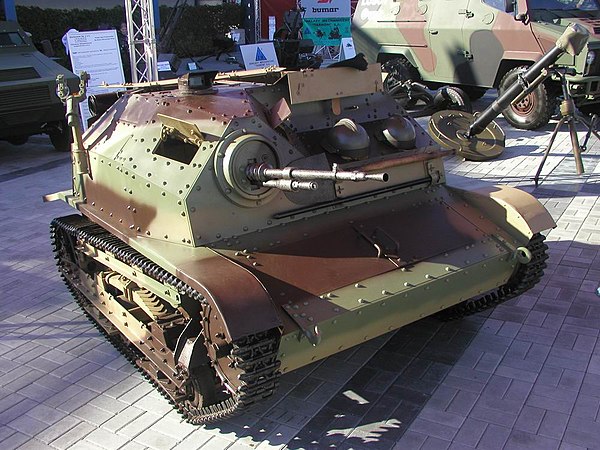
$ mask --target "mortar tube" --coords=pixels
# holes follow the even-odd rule
[[[559,47],[555,46],[520,76],[520,80],[512,85],[486,109],[482,113],[478,115],[476,120],[471,124],[468,131],[465,136],[468,139],[483,132],[489,124],[521,94],[534,81],[539,77],[543,70],[549,68],[565,51]]]

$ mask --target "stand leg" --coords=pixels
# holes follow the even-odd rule
[[[567,121],[568,117],[561,117],[561,118],[555,127],[553,133],[547,146],[544,152],[544,155],[542,160],[534,177],[535,186],[538,187],[539,178],[540,174],[548,156],[552,146],[561,127]]]
[[[573,117],[568,119],[568,124],[573,153],[574,154],[577,173],[580,175],[584,173],[584,169],[581,154],[581,149],[579,143],[576,127],[575,121]]]
[[[580,147],[582,152],[587,151],[587,144],[592,133],[594,134],[596,138],[600,140],[600,135],[595,129],[596,124],[598,120],[598,115],[594,113],[589,123],[585,117],[577,116],[577,120],[581,121],[587,128],[587,132],[583,143]]]

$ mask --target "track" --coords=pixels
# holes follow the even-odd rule
[[[548,246],[544,243],[545,237],[539,233],[532,236],[531,240],[526,247],[530,250],[532,257],[530,262],[526,264],[520,264],[506,284],[502,285],[498,289],[478,298],[468,300],[446,309],[436,314],[436,317],[442,320],[455,320],[496,306],[529,290],[542,278],[548,257],[547,252]]]
[[[119,351],[133,363],[184,416],[191,423],[198,424],[222,419],[237,414],[249,406],[271,395],[278,385],[280,363],[277,359],[280,336],[279,330],[268,330],[227,343],[227,354],[219,356],[218,360],[188,368],[181,364],[175,351],[177,341],[191,321],[198,324],[199,334],[194,336],[185,334],[185,338],[199,339],[207,347],[210,343],[200,324],[207,319],[210,308],[202,295],[97,225],[77,214],[52,220],[51,237],[59,270],[66,284],[85,313]],[[113,273],[90,255],[90,249],[108,253],[121,262],[142,272],[168,289],[175,289],[186,302],[196,306],[187,311],[182,305],[175,309],[165,301],[154,297],[145,289],[139,289],[149,299],[147,310],[156,316],[144,315],[137,306],[127,301],[122,293],[103,283],[103,274]],[[232,372],[232,366],[235,370],[235,380],[223,374]],[[208,362],[207,349],[203,358]],[[228,364],[229,370],[224,370],[223,364]],[[125,278],[115,273],[116,277]]]

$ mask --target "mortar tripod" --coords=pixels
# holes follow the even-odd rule
[[[577,172],[580,176],[584,171],[583,163],[581,153],[586,151],[588,141],[592,133],[600,140],[600,136],[594,128],[599,117],[595,113],[589,122],[578,113],[573,99],[569,93],[564,73],[554,68],[554,73],[558,75],[561,81],[561,85],[563,94],[563,99],[560,105],[560,113],[561,117],[554,129],[549,142],[544,152],[543,158],[533,179],[537,188],[541,172],[559,131],[566,122],[568,126],[573,153]],[[577,121],[583,123],[587,130],[583,145],[579,144],[576,126]]]

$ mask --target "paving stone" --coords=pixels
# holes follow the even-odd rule
[[[504,448],[507,450],[524,450],[529,449],[533,450],[542,449],[547,450],[558,449],[561,441],[541,436],[528,433],[519,430],[515,430],[510,433],[510,436]]]
[[[0,442],[0,445],[3,450],[11,450],[16,449],[27,443],[30,439],[30,437],[24,434],[19,432],[15,432]]]
[[[114,414],[94,406],[88,403],[71,412],[72,415],[81,419],[96,426],[99,426],[113,417]]]
[[[152,449],[161,450],[173,448],[179,440],[163,434],[151,428],[145,430],[137,436],[135,437],[135,441]]]
[[[457,427],[454,427],[442,424],[419,418],[416,418],[410,426],[410,430],[415,432],[424,434],[430,436],[436,437],[441,439],[451,441],[458,431]]]
[[[136,417],[128,423],[117,430],[118,434],[128,437],[132,438],[136,436],[145,430],[149,428],[160,419],[160,416],[151,413],[145,412],[141,415]],[[119,417],[118,415],[115,417]]]
[[[476,447],[478,443],[483,435],[489,423],[483,421],[470,418],[467,418],[462,426],[454,438],[452,442],[460,443],[472,447]]]
[[[54,440],[51,443],[52,446],[62,450],[62,449],[66,449],[77,443],[91,433],[95,429],[92,425],[82,422],[80,422],[72,428],[67,431],[59,436]]]
[[[8,426],[19,432],[29,436],[34,437],[45,429],[49,426],[48,424],[38,420],[28,415],[23,415],[16,418],[7,424]]]
[[[102,428],[111,432],[115,432],[126,426],[145,413],[143,411],[132,406],[129,406],[124,409],[118,413],[113,415],[109,420],[103,423]]]
[[[209,433],[200,428],[199,428],[190,434],[183,440],[177,444],[177,450],[195,450],[200,448],[204,446],[214,436]]]

